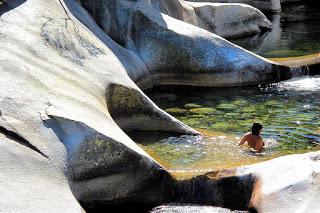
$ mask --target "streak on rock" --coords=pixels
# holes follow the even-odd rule
[[[0,127],[0,133],[1,133],[10,139],[10,140],[15,141],[35,151],[42,155],[43,157],[48,158],[49,158],[48,156],[41,152],[38,148],[33,145],[27,140],[20,135],[1,126]]]

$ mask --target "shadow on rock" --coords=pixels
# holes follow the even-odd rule
[[[25,0],[0,0],[0,16],[1,16],[5,13],[21,5],[27,1]]]
[[[250,206],[251,200],[257,197],[259,193],[259,181],[257,177],[251,174],[241,176],[237,176],[233,170],[226,170],[228,171],[215,172],[211,172],[204,175],[201,175],[188,180],[183,180],[175,182],[175,202],[180,203],[185,203],[206,205],[222,207],[227,208],[233,210],[246,210],[250,209],[250,211],[255,212],[255,209]]]

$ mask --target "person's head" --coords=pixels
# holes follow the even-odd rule
[[[258,123],[253,123],[251,130],[252,134],[255,135],[259,135],[263,127],[262,124]]]

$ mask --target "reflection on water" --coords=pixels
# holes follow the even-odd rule
[[[204,136],[186,136],[168,135],[161,133],[135,133],[130,136],[153,156],[168,167],[175,170],[184,169],[222,169],[262,161],[279,156],[294,153],[300,153],[320,149],[320,123],[319,119],[320,107],[320,76],[299,78],[272,85],[246,88],[223,88],[219,89],[209,88],[160,88],[149,92],[149,96],[163,109],[180,120],[204,133]],[[244,133],[250,130],[252,123],[258,121],[264,125],[262,135],[267,145],[262,156],[258,157],[250,153],[247,148],[240,149],[237,144]]]
[[[272,15],[268,17],[272,22],[273,29],[269,32],[259,35],[233,40],[231,41],[241,46],[262,56],[272,58],[282,57],[299,56],[320,52],[320,6],[315,4],[311,5],[298,5],[294,4],[292,5],[285,5],[281,13]]]

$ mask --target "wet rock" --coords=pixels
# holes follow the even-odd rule
[[[166,205],[157,207],[152,210],[151,213],[192,213],[196,212],[211,213],[245,213],[248,211],[236,211],[238,210],[232,211],[233,210],[218,207],[206,206],[188,205],[189,204],[182,205],[184,204],[169,204],[171,205]]]
[[[291,68],[292,72],[296,73],[296,76],[307,75],[319,75],[320,73],[320,55],[318,53],[314,54],[300,57],[295,57],[287,58],[281,61],[280,63],[286,66],[292,67]]]
[[[252,174],[248,174],[236,176],[235,170],[229,170],[227,171],[217,172],[213,172],[202,175],[189,179],[177,181],[174,184],[174,198],[177,203],[186,203],[207,205],[223,207],[238,210],[247,210],[250,206],[250,201],[252,196],[255,192],[255,187],[259,184],[259,180]]]
[[[175,107],[177,108],[169,108],[164,111],[168,112],[169,114],[178,115],[184,115],[188,112],[187,111],[186,109],[182,109]]]

